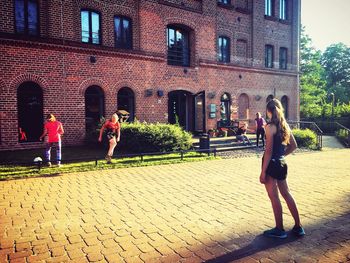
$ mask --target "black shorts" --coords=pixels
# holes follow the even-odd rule
[[[112,131],[107,131],[106,135],[108,140],[109,141],[114,138],[116,138],[116,133]]]
[[[266,170],[266,174],[271,177],[278,180],[285,180],[287,176],[288,167],[286,162],[285,159],[271,159]],[[262,160],[263,162],[264,158],[264,156]]]

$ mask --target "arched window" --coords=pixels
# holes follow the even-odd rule
[[[274,99],[274,96],[270,94],[266,99],[266,104],[273,99]]]
[[[25,82],[18,87],[17,92],[17,104],[18,118],[19,140],[21,142],[32,142],[39,141],[39,138],[43,130],[43,92],[40,86],[33,82]]]
[[[188,30],[183,27],[176,25],[169,25],[167,28],[167,37],[168,59],[168,64],[171,65],[186,66],[190,66],[190,34]]]
[[[90,131],[96,128],[99,122],[101,117],[104,116],[104,93],[102,89],[98,86],[91,86],[86,89],[85,94],[85,111],[86,131]]]
[[[226,121],[226,122],[230,121],[231,106],[231,102],[230,95],[228,93],[224,93],[221,97],[220,110],[220,116],[222,121]]]
[[[131,89],[127,87],[123,87],[118,91],[117,98],[117,109],[120,110],[124,110],[128,112],[129,113],[129,117],[127,121],[130,122],[134,121],[135,115],[135,98],[134,93]]]
[[[244,119],[249,119],[249,98],[247,94],[244,93],[240,95],[238,99],[238,118],[241,119],[246,120]]]
[[[284,114],[286,119],[290,118],[289,117],[289,100],[287,96],[283,96],[281,99],[281,103],[284,109]]]

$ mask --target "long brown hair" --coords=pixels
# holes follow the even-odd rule
[[[284,115],[284,111],[283,107],[281,103],[278,99],[273,99],[268,102],[266,107],[267,111],[271,113],[272,115],[270,122],[271,123],[275,125],[277,129],[277,133],[281,133],[280,134],[282,140],[282,143],[286,145],[289,144],[290,138],[290,130]]]

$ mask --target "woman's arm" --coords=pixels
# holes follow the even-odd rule
[[[63,135],[64,133],[64,131],[62,123],[60,123],[59,132],[60,135]]]
[[[117,133],[117,138],[116,139],[118,143],[120,140],[120,135],[121,125],[119,122],[119,127]]]
[[[47,128],[46,130],[45,125],[44,127],[43,132],[41,136],[39,138],[40,141],[45,137],[47,133]]]
[[[288,144],[284,154],[284,156],[286,156],[290,154],[296,150],[297,148],[297,143],[294,136],[290,130],[290,143]]]
[[[273,138],[274,134],[276,131],[276,127],[273,125],[269,125],[267,126],[266,127],[266,144],[263,161],[260,178],[260,182],[264,184],[266,181],[266,170],[270,161],[272,156],[273,142]]]
[[[107,122],[105,122],[102,127],[101,127],[99,136],[98,141],[101,142],[102,140],[102,136],[105,129],[105,127]]]

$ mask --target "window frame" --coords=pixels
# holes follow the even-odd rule
[[[279,19],[283,21],[287,21],[288,19],[288,0],[279,0]]]
[[[274,17],[275,0],[265,0],[265,6],[264,13],[265,17]]]
[[[117,48],[126,49],[133,49],[133,23],[131,18],[126,16],[119,15],[115,15],[113,20],[114,34],[115,47]],[[120,25],[122,33],[121,32],[122,37],[121,38],[123,41],[124,29],[122,25],[124,20],[126,20],[129,22],[130,38],[131,39],[127,39],[123,42],[122,40],[120,45],[117,44],[119,43],[117,40],[117,33],[115,25],[115,21],[118,17],[120,20]],[[126,43],[125,45],[123,44]]]
[[[218,38],[218,61],[224,63],[230,63],[231,59],[230,60],[231,52],[231,42],[230,38],[224,35],[220,35]],[[227,50],[225,50],[223,45],[222,44],[220,48],[220,39],[226,39],[227,43]],[[224,51],[227,51],[226,58],[226,60],[224,60]]]
[[[272,45],[267,44],[266,46],[265,44],[265,68],[274,68],[274,46]],[[269,49],[271,49],[271,67],[269,64],[270,60],[269,62]]]
[[[81,26],[80,31],[81,43],[87,44],[98,45],[102,45],[102,25],[101,20],[102,22],[102,17],[100,12],[96,10],[87,8],[82,8],[80,11],[80,18]],[[81,39],[83,38],[82,33],[82,22],[81,15],[83,11],[84,11],[88,12],[89,16],[88,19],[89,17],[89,41],[87,42],[85,42]],[[94,13],[98,15],[99,17],[99,30],[98,35],[99,43],[93,43],[92,30],[92,13]]]
[[[217,5],[221,6],[228,7],[232,6],[232,4],[231,0],[217,0]],[[224,2],[227,1],[227,3]]]
[[[13,0],[14,20],[14,30],[15,34],[23,35],[28,36],[40,36],[40,10],[39,1],[37,0],[22,0],[24,5],[24,28],[23,32],[19,32],[17,29],[17,20],[18,22],[16,15],[16,2],[19,0]],[[29,27],[29,20],[28,3],[30,2],[35,2],[37,14],[36,15],[37,25],[35,34],[30,34]]]
[[[167,50],[167,64],[170,65],[175,66],[190,67],[191,63],[191,49],[190,30],[187,29],[178,25],[168,25],[166,28],[166,34],[167,40],[166,38]],[[182,58],[180,63],[180,59],[173,60],[169,60],[169,51],[170,46],[169,43],[170,43],[169,39],[170,33],[169,35],[169,30],[180,31],[181,35],[186,35],[187,48],[186,52],[188,58],[186,62],[184,54],[184,49],[180,52],[182,52]],[[175,38],[175,43],[176,41],[176,34],[174,34]],[[177,51],[175,52],[179,52],[181,51]]]
[[[285,47],[280,47],[279,52],[279,68],[285,70],[287,69],[288,61],[288,49]],[[285,56],[283,59],[282,55],[282,51],[285,52]],[[284,61],[281,60],[284,59]],[[282,63],[283,62],[285,63]]]

